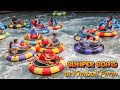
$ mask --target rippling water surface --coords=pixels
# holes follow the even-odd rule
[[[90,61],[117,61],[120,65],[120,35],[116,36],[118,37],[110,38],[102,38],[103,44],[105,45],[105,49],[103,53],[95,55],[86,55],[80,54],[74,51],[74,44],[75,42],[73,38],[74,34],[78,32],[81,27],[84,26],[88,28],[91,26],[96,27],[100,21],[106,17],[113,16],[119,21],[120,21],[120,13],[74,13],[70,12],[67,16],[57,17],[56,17],[63,25],[63,27],[59,33],[58,36],[61,42],[63,42],[65,45],[65,51],[60,54],[65,60],[65,62],[70,61],[81,61],[85,60]],[[65,78],[64,73],[71,70],[72,71],[76,69],[70,69],[66,67],[65,68],[62,72],[56,74],[51,76],[42,76],[34,75],[28,71],[28,63],[27,61],[14,63],[9,62],[3,59],[2,57],[8,46],[9,42],[16,38],[19,39],[24,37],[26,32],[7,29],[6,31],[10,33],[10,37],[2,41],[0,41],[0,78],[3,79],[43,79],[43,78],[45,79],[49,78],[50,79],[58,79],[77,78],[81,79],[88,78],[98,78],[96,79],[103,78],[120,78],[120,71],[120,67],[119,67],[115,69],[105,69],[105,70],[118,72],[119,74],[119,76],[117,77],[66,77]],[[50,16],[51,16],[51,13],[30,12],[14,12],[16,13],[1,14],[0,17],[1,22],[8,24],[10,24],[9,23],[11,16],[15,15],[20,19],[29,21],[34,18],[35,15],[39,15],[41,18],[42,22],[44,22],[44,23],[48,21]],[[75,70],[84,71],[88,70],[91,71],[97,70],[99,71],[102,70],[97,68],[93,69],[89,69],[87,68],[83,69],[79,68]],[[51,36],[49,35],[51,34],[44,35],[48,37]]]

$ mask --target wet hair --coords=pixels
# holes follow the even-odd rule
[[[53,33],[51,34],[57,36],[57,34],[55,33]]]
[[[97,38],[93,37],[93,41],[97,40],[95,39]]]
[[[18,41],[18,39],[14,39],[14,43]]]
[[[42,53],[45,53],[47,51],[45,50],[44,49]]]
[[[82,29],[82,31],[86,28],[83,26]]]
[[[13,48],[12,47],[13,42],[10,42],[9,44],[9,48]]]
[[[110,19],[111,20],[114,18],[111,16]]]
[[[107,20],[107,22],[110,22],[110,20]]]
[[[83,29],[85,29],[84,25],[82,28]]]
[[[90,35],[87,35],[86,39],[88,40],[90,37]]]

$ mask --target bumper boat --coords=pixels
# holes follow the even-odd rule
[[[104,20],[99,23],[98,29],[95,29],[94,32],[101,37],[113,37],[117,35],[118,33],[117,28],[120,28],[120,23],[115,19],[112,20],[113,22],[112,28],[110,30],[106,25],[106,23],[108,19],[109,18],[105,18]]]
[[[62,24],[57,21],[59,20],[54,19],[55,24],[53,26],[50,21],[49,23],[48,21],[48,29],[51,30],[58,30],[62,28]]]
[[[9,37],[9,33],[7,32],[0,34],[0,40],[2,40],[8,37]]]
[[[23,61],[28,59],[32,57],[36,52],[35,47],[31,47],[30,50],[24,49],[18,49],[16,55],[14,55],[12,49],[7,51],[4,55],[3,58],[6,60],[13,62]]]
[[[81,30],[80,32],[75,35],[74,34],[74,39],[75,41],[79,41],[87,37],[87,34],[82,32]],[[93,33],[90,34],[93,36],[98,40],[100,39],[98,35],[93,32]],[[89,31],[89,30],[88,29],[88,31]]]
[[[116,29],[112,30],[103,31],[95,29],[94,31],[98,36],[103,37],[112,37],[117,36],[118,32]]]
[[[24,22],[22,24],[18,23],[19,21],[18,19],[17,24],[11,23],[7,26],[10,27],[8,28],[15,29],[27,28],[31,28],[31,24],[29,23],[27,23],[22,21],[20,22]]]
[[[66,12],[65,11],[57,12],[59,11],[55,11],[51,14],[54,16],[65,16],[66,14]]]
[[[42,38],[42,36],[38,39],[33,39],[35,38],[39,38],[35,36],[37,35],[31,35],[29,40],[28,35],[27,33],[23,39],[22,37],[22,41],[27,45],[35,45],[40,43]]]
[[[43,52],[45,49],[46,53],[50,53],[53,52],[57,54],[63,52],[65,48],[64,44],[59,42],[57,43],[56,43],[54,47],[50,48],[49,49],[46,45],[45,48],[42,44],[42,43],[36,45],[36,52]],[[45,38],[44,39],[45,41]]]
[[[104,48],[104,45],[102,44],[92,44],[92,43],[88,46],[90,47],[86,47],[82,44],[84,43],[76,43],[74,46],[74,50],[79,53],[84,54],[88,54],[86,55],[91,54],[97,54],[103,52]]]
[[[31,73],[39,75],[51,75],[62,71],[65,67],[65,62],[63,58],[61,57],[59,57],[59,60],[57,60],[56,64],[52,65],[50,65],[39,62],[39,58],[38,58],[40,54],[37,54],[36,58],[31,58],[29,63],[29,67],[28,68]]]

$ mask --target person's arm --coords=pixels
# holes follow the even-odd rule
[[[45,60],[50,61],[53,59],[49,56],[47,54],[45,57]]]
[[[57,41],[60,42],[58,38],[57,37]]]
[[[113,21],[111,21],[111,24],[113,24]]]
[[[16,45],[20,48],[23,47],[19,44]]]

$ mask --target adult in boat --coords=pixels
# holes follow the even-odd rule
[[[89,47],[91,42],[93,41],[93,37],[92,39],[91,35],[87,35],[87,37],[83,40],[83,44],[85,47]]]
[[[80,30],[77,34],[79,37],[86,38],[87,35],[86,30],[86,29],[83,25],[82,30],[83,31]]]
[[[54,20],[52,16],[51,15],[50,20],[48,23],[49,26],[53,26],[54,22]]]
[[[14,39],[14,43],[9,45],[11,46],[9,47],[14,48],[20,48],[18,49],[26,48],[27,45],[23,44],[25,45],[20,45],[20,43],[18,43],[18,39]]]
[[[28,39],[39,39],[43,36],[41,35],[43,34],[39,33],[38,32],[34,26],[29,32],[28,37]]]
[[[10,52],[11,50],[14,55],[18,52],[18,49],[29,49],[30,47],[30,46],[23,44],[25,45],[20,45],[22,44],[18,43],[18,39],[14,39],[14,42],[10,42],[9,46]]]
[[[11,22],[9,23],[13,24],[17,24],[18,22],[17,21],[17,17],[15,16],[13,16]]]
[[[37,27],[40,29],[46,28],[45,27],[45,25],[43,24],[41,24]]]
[[[47,46],[49,48],[55,47],[59,45],[60,43],[59,39],[58,38],[56,33],[52,33],[52,36],[49,40],[49,42]]]
[[[39,17],[35,16],[34,20],[31,21],[32,24],[36,27],[38,27],[41,22],[39,19]]]
[[[35,16],[34,22],[35,20],[39,25],[41,22],[38,16]]]
[[[48,52],[47,54],[45,50],[44,50],[39,57],[39,60],[50,65],[53,64],[54,64],[57,62],[55,61],[59,59],[59,56],[54,53],[53,52],[48,54]]]
[[[93,28],[89,28],[91,29],[87,30],[87,34],[90,35],[95,35],[94,30]]]
[[[4,31],[3,31],[0,27],[0,34],[4,34],[6,32]]]
[[[106,30],[111,29],[112,29],[113,24],[113,20],[112,22],[113,18],[111,16],[107,21],[105,28]]]
[[[58,38],[56,33],[52,33],[52,37],[51,40],[54,45],[54,46],[58,46],[60,43],[59,39]]]
[[[52,48],[58,46],[60,43],[59,39],[57,38],[57,34],[53,33],[51,38],[49,39],[42,39],[42,42],[40,46],[43,47],[48,48]]]
[[[108,29],[112,29],[113,23],[113,17],[112,16],[110,17],[109,18],[107,21],[103,21],[106,22],[106,26],[103,25],[103,23],[100,24],[98,28],[99,28],[99,30],[103,31],[107,31]]]

